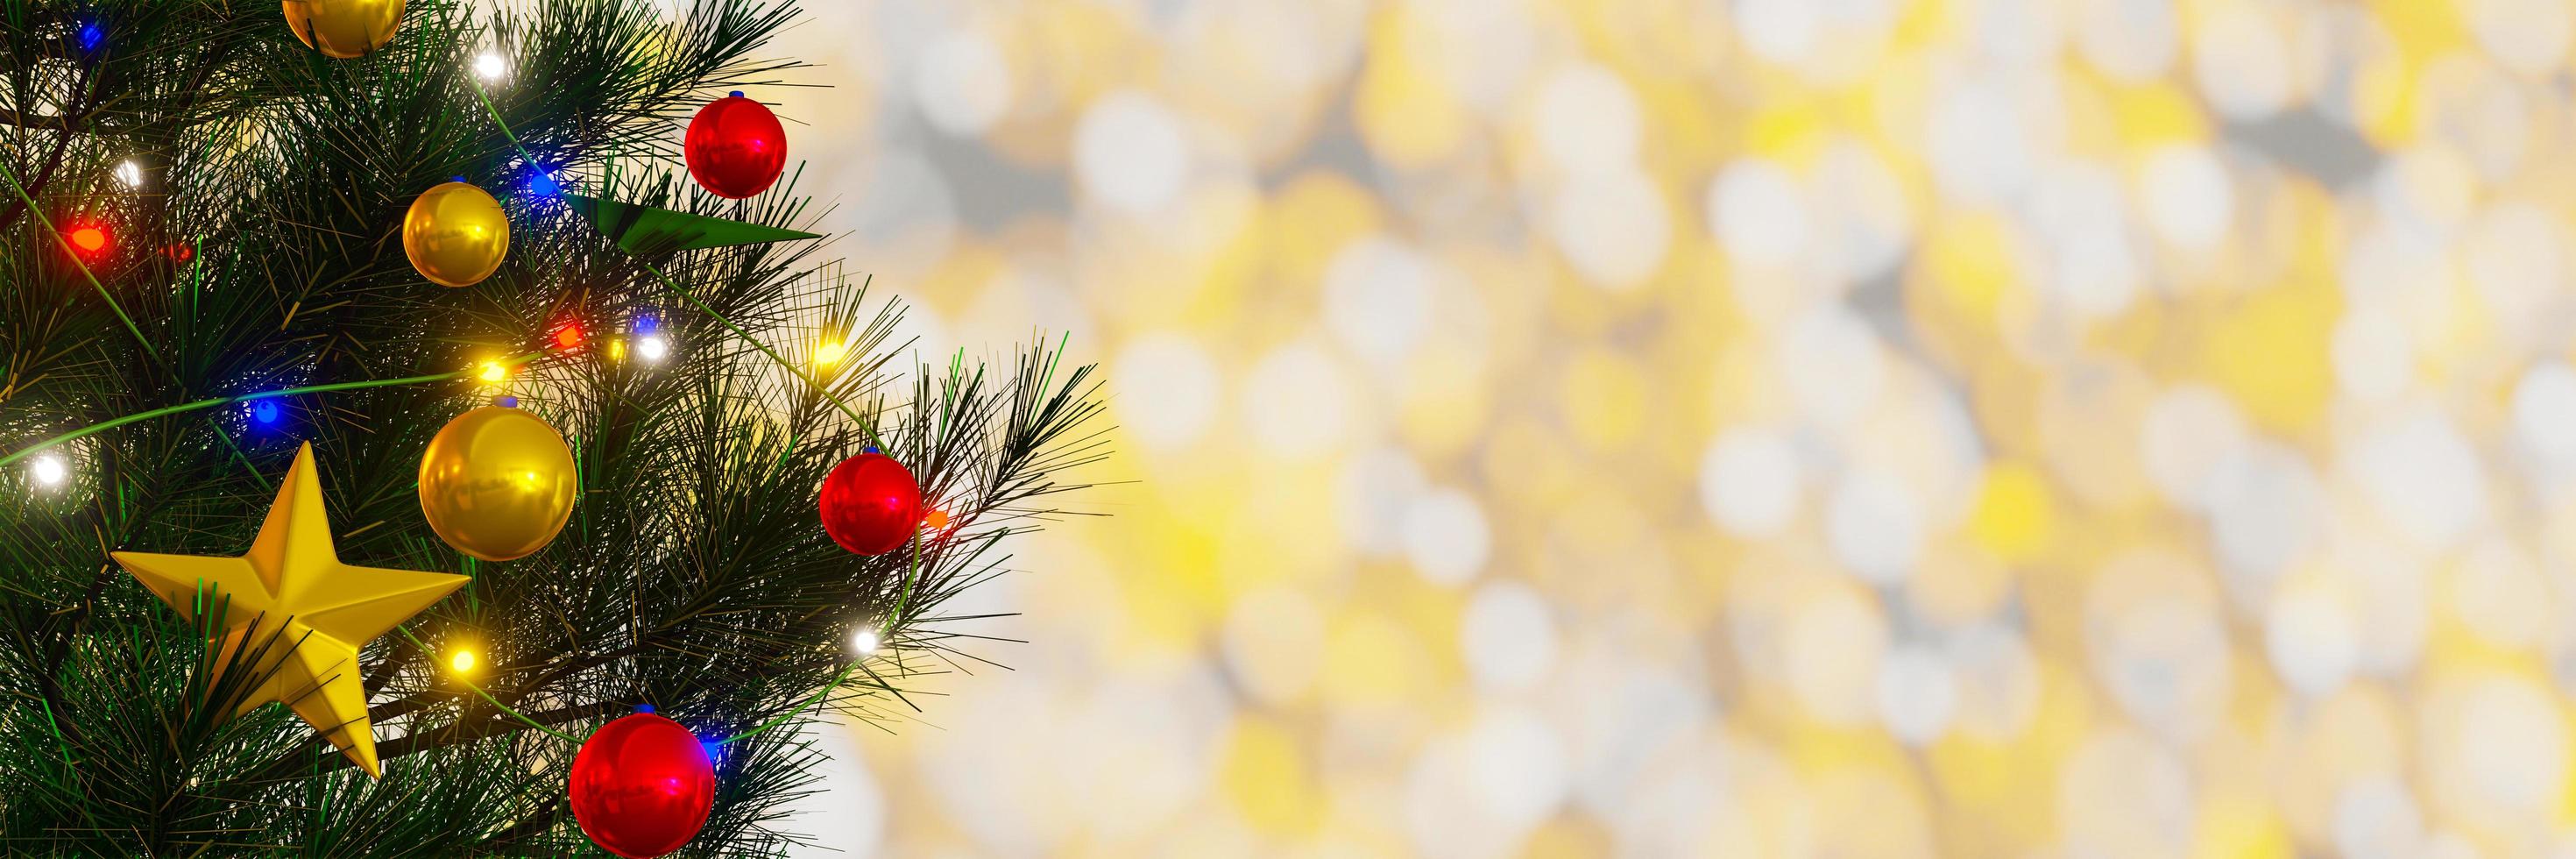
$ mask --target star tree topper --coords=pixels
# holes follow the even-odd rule
[[[169,606],[193,620],[201,585],[213,591],[206,605],[228,604],[218,666],[227,662],[257,621],[265,630],[283,631],[258,669],[275,671],[245,699],[235,716],[271,702],[284,703],[372,776],[381,777],[357,656],[361,646],[433,604],[469,580],[465,576],[345,565],[337,558],[309,442],[300,449],[260,530],[245,556],[231,557],[115,552],[112,557]]]

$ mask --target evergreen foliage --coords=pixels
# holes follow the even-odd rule
[[[10,174],[0,212],[0,454],[17,456],[0,473],[0,852],[12,855],[600,855],[575,828],[563,791],[576,747],[494,704],[576,737],[646,702],[712,740],[775,724],[716,753],[720,797],[706,829],[681,855],[774,855],[795,837],[778,815],[819,756],[794,727],[837,708],[884,720],[908,717],[905,677],[975,664],[956,650],[975,626],[940,610],[949,597],[1001,571],[1003,539],[1050,520],[1067,470],[1099,460],[1097,383],[1043,342],[995,366],[908,357],[944,346],[891,342],[901,309],[819,258],[819,240],[631,256],[529,180],[542,169],[580,193],[780,227],[812,229],[818,218],[786,187],[740,203],[702,194],[680,173],[677,130],[698,107],[729,90],[774,87],[793,64],[758,56],[795,10],[752,0],[699,0],[676,20],[643,0],[545,0],[487,15],[455,0],[413,0],[390,47],[359,60],[329,60],[296,41],[273,4],[231,0],[15,0],[0,7],[0,163]],[[341,555],[348,563],[470,574],[474,582],[361,655],[386,777],[371,781],[281,706],[225,718],[259,676],[211,664],[206,630],[164,607],[107,557],[108,551],[241,554],[300,441],[313,442]],[[568,528],[538,555],[499,564],[466,559],[430,532],[414,496],[420,452],[446,420],[492,397],[468,368],[525,357],[508,390],[572,441],[584,488]],[[913,550],[866,559],[840,550],[817,523],[815,489],[830,468],[872,440],[908,465],[951,525]],[[512,216],[510,257],[489,281],[456,290],[429,284],[406,263],[399,226],[413,196],[453,175],[492,191]],[[660,363],[609,356],[608,343],[648,317],[672,346]],[[881,623],[887,647],[811,708],[807,702],[851,664],[850,631]],[[509,57],[510,77],[479,98],[471,59],[488,48]],[[479,694],[445,668],[444,652],[462,644],[480,651]],[[826,371],[807,357],[830,332],[846,332],[851,357]],[[85,225],[113,236],[104,253],[76,255],[63,237]],[[64,486],[35,486],[27,466],[48,455],[70,465]],[[38,442],[139,414],[153,414],[30,452]],[[346,388],[253,401],[248,394],[332,384]],[[557,348],[565,324],[583,330],[579,349]],[[131,189],[115,173],[130,158],[144,179]],[[261,402],[280,404],[274,425],[251,417]]]

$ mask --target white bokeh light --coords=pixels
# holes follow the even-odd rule
[[[1155,98],[1137,91],[1122,91],[1103,96],[1084,113],[1076,130],[1073,147],[1074,170],[1084,190],[1115,209],[1141,216],[1160,211],[1175,200],[1189,175],[1191,154],[1179,117]]]
[[[1594,63],[1565,65],[1544,79],[1537,88],[1532,122],[1541,153],[1559,170],[1578,178],[1634,167],[1643,131],[1642,113],[1633,92],[1615,72]]]
[[[2213,388],[2197,384],[2178,387],[2162,393],[2150,404],[2140,438],[2141,453],[2149,478],[2166,498],[2185,510],[2202,509],[2209,501],[2210,479],[2217,466],[2248,446],[2252,433],[2233,402]]]
[[[1275,707],[1291,704],[1312,687],[1322,665],[1326,620],[1322,607],[1303,591],[1275,584],[1247,591],[1233,602],[1222,630],[1222,652],[1231,674],[1252,699]]]
[[[1351,243],[1335,254],[1325,269],[1323,288],[1324,320],[1339,342],[1363,359],[1384,364],[1402,358],[1430,327],[1434,289],[1434,263],[1415,250],[1383,236],[1370,236]]]
[[[1009,109],[1013,93],[1013,82],[1007,57],[988,38],[971,29],[950,32],[921,48],[913,74],[913,95],[920,110],[940,131],[962,137],[978,135],[990,127]]]
[[[2512,393],[2511,406],[2513,428],[2521,442],[2548,463],[2563,471],[2576,471],[2576,370],[2564,361],[2552,360],[2535,364],[2523,372]]]
[[[1938,650],[1917,646],[1902,646],[1891,650],[1882,664],[1875,691],[1879,719],[1895,737],[1910,744],[1921,745],[1939,738],[1948,728],[1958,704],[1958,687],[1947,662]]]
[[[1251,437],[1263,450],[1293,458],[1313,457],[1335,449],[1350,430],[1351,408],[1347,377],[1329,354],[1311,342],[1297,341],[1278,347],[1247,371],[1240,394],[1241,417]]]
[[[1185,332],[1146,332],[1130,339],[1110,361],[1119,386],[1112,402],[1124,427],[1147,446],[1162,449],[1182,448],[1202,438],[1214,422],[1223,396],[1221,375],[1204,349]]]
[[[2203,16],[2196,28],[2193,50],[2195,78],[2204,97],[2226,117],[2240,121],[2258,121],[2278,112],[2288,105],[2293,85],[2290,53],[2284,37],[2272,23],[2270,10],[2246,5],[2230,5],[2217,8]]]
[[[1670,219],[1663,190],[1652,180],[1636,168],[1610,169],[1558,187],[1551,216],[1551,235],[1569,263],[1589,283],[1611,291],[1636,288],[1661,267],[1672,239]]]
[[[1731,256],[1756,265],[1779,266],[1791,262],[1806,247],[1810,226],[1804,194],[1796,177],[1777,163],[1761,158],[1746,158],[1728,164],[1712,182],[1708,194],[1708,218],[1717,238]]]
[[[1714,441],[1703,456],[1700,471],[1700,495],[1704,508],[1719,526],[1740,537],[1757,538],[1776,533],[1796,516],[1802,499],[1803,474],[1794,448],[1781,433],[1762,427],[1738,427],[1727,430]]]
[[[497,53],[487,51],[477,56],[474,61],[473,69],[476,77],[487,83],[496,83],[506,78],[508,67],[506,60]]]
[[[2138,171],[2136,186],[2149,225],[2162,240],[2186,251],[2210,251],[2224,241],[2233,220],[2235,203],[2233,188],[2224,167],[2210,150],[2198,145],[2175,144],[2162,147],[2149,154]]]
[[[1892,477],[1871,472],[1847,474],[1827,499],[1826,526],[1829,547],[1836,559],[1863,581],[1888,586],[1902,580],[1912,569],[1925,537],[1922,504],[1909,489]]]
[[[1437,489],[1417,496],[1404,511],[1402,530],[1405,553],[1417,573],[1433,583],[1452,586],[1463,585],[1482,570],[1490,551],[1491,534],[1484,512],[1475,497],[1456,489]]]
[[[1468,602],[1460,621],[1459,643],[1467,668],[1478,689],[1491,694],[1531,689],[1554,664],[1558,638],[1548,604],[1540,594],[1518,581],[1496,580],[1479,586]]]

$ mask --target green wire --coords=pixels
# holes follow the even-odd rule
[[[859,424],[872,445],[884,447],[877,435],[874,421],[861,416],[816,377],[806,373],[724,315],[716,311],[678,284],[658,267],[638,256],[629,254],[667,288],[685,299],[757,349],[787,371],[804,379],[848,417]],[[480,82],[475,82],[472,87],[481,104],[530,169],[544,172],[544,168],[513,132],[500,114]]]
[[[204,399],[127,415],[54,436],[0,458],[0,468],[29,455],[75,439],[140,421],[212,407],[277,397],[453,380],[477,372],[471,368],[452,372],[399,378],[323,384]],[[542,353],[529,353],[497,362],[513,368],[541,357]]]
[[[67,253],[93,288],[107,304],[156,364],[167,365],[133,320],[107,290],[87,265],[78,252],[43,213],[41,208],[4,164],[0,164],[0,178],[5,178],[12,189],[25,204],[30,215],[35,218]]]
[[[860,661],[853,661],[844,667],[829,684],[805,702],[793,710],[772,719],[748,731],[725,738],[717,742],[717,746],[722,746],[763,733],[802,713],[822,700],[845,680],[851,671],[860,665]]]
[[[479,686],[461,677],[454,678],[457,682],[474,691],[485,700],[497,708],[514,716],[534,728],[569,742],[580,743],[580,739],[540,723],[518,710],[500,702]],[[426,651],[430,649],[427,645],[411,633],[406,626],[397,626],[396,629],[407,639]]]

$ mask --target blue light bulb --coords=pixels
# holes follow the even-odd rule
[[[563,189],[560,184],[544,171],[540,170],[531,173],[527,185],[530,192],[539,196],[552,197],[560,195]]]
[[[80,46],[84,52],[98,50],[103,44],[106,36],[102,25],[98,22],[94,20],[83,23],[78,31],[77,35]]]
[[[273,400],[262,400],[253,404],[251,411],[252,418],[257,422],[264,425],[274,425],[280,420],[282,411],[279,405]]]

